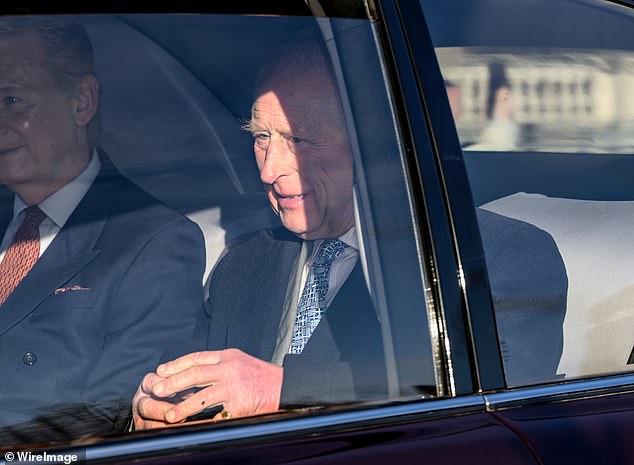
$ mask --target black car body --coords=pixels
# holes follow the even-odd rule
[[[383,0],[334,2],[288,2],[165,2],[161,4],[104,2],[81,6],[2,5],[1,14],[69,14],[86,26],[95,45],[98,73],[103,83],[103,145],[123,173],[171,207],[199,221],[210,243],[220,249],[238,234],[275,223],[267,214],[252,160],[249,136],[240,131],[241,120],[248,119],[256,73],[269,52],[307,26],[319,29],[331,48],[355,154],[356,195],[369,281],[382,322],[389,386],[386,398],[368,402],[305,408],[227,421],[180,425],[174,428],[90,436],[70,442],[0,444],[9,453],[77,454],[89,463],[445,463],[505,463],[528,464],[595,463],[618,464],[634,462],[630,425],[634,419],[634,376],[629,371],[634,311],[613,301],[599,278],[574,273],[572,255],[584,233],[597,234],[621,252],[622,262],[599,250],[589,255],[587,267],[622,284],[614,293],[628,287],[629,231],[609,218],[624,218],[634,197],[631,175],[634,159],[634,4],[625,0],[451,0]],[[483,207],[541,227],[552,235],[561,251],[569,282],[562,360],[571,362],[548,378],[516,381],[506,376],[496,323],[495,295],[475,209]],[[478,141],[486,125],[487,65],[501,62],[516,105],[512,123],[519,133],[512,148],[488,147]],[[569,204],[545,199],[577,200],[582,220],[567,235],[555,226],[564,213],[541,216],[541,210]],[[463,113],[454,121],[446,87],[461,87]],[[518,193],[535,217],[499,202]],[[597,291],[596,302],[579,312],[571,308],[589,297],[573,292]],[[601,352],[607,340],[621,341],[629,336],[629,345]],[[572,320],[598,313],[602,316],[582,326],[568,326]],[[223,233],[205,223],[213,210]],[[606,204],[619,205],[624,209],[603,214]],[[593,352],[580,362],[574,358],[581,349]],[[606,229],[583,230],[589,224],[605,224]]]

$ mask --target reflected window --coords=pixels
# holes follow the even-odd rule
[[[631,8],[590,0],[524,1],[507,2],[459,0],[441,3],[422,1],[443,76],[461,93],[461,114],[455,121],[475,203],[478,210],[483,243],[507,379],[512,386],[630,369],[632,306],[630,270],[634,262],[629,250],[629,235],[634,197],[630,175],[634,156],[634,17]],[[536,375],[513,362],[522,359],[525,366],[542,363],[547,353],[557,358],[547,374]],[[489,228],[482,217],[492,213],[507,219],[507,227]],[[532,242],[512,235],[520,228],[540,241]]]

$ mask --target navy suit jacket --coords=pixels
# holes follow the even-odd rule
[[[563,349],[563,323],[566,311],[568,281],[564,263],[554,240],[548,233],[530,224],[480,209],[477,211],[507,382],[513,385],[554,379]],[[381,398],[386,396],[385,371],[380,326],[366,288],[362,272],[359,263],[331,305],[301,355],[286,355],[284,362],[285,371],[282,399],[284,405],[302,405]],[[207,347],[214,349],[236,347],[265,360],[270,360],[274,350],[285,295],[293,263],[299,252],[301,241],[283,229],[263,233],[233,250],[218,266],[211,283],[208,315],[211,319],[207,336]]]
[[[0,307],[0,425],[7,425],[30,420],[37,414],[47,414],[55,408],[76,404],[99,407],[131,398],[144,374],[155,369],[167,339],[189,337],[194,329],[195,319],[203,301],[201,283],[204,266],[204,242],[199,228],[186,218],[168,209],[118,173],[106,158],[102,157],[102,170],[89,190],[54,240],[20,284]],[[12,214],[12,196],[0,208],[0,234],[4,234]],[[84,289],[55,293],[57,289],[74,286]],[[110,410],[98,410],[107,424]],[[102,421],[97,428],[104,432]]]
[[[563,320],[566,308],[567,280],[564,264],[554,240],[544,231],[529,224],[479,209],[478,215],[507,379],[512,384],[554,378],[563,347]],[[230,249],[214,270],[210,284],[210,294],[205,314],[198,323],[195,337],[176,351],[166,353],[162,359],[169,360],[192,351],[236,348],[264,360],[271,360],[274,352],[288,284],[295,260],[300,251],[301,240],[282,228],[272,231],[266,231]],[[281,402],[283,407],[302,406],[384,398],[388,395],[380,326],[358,263],[322,319],[300,355],[287,355],[284,360],[284,377]],[[424,357],[432,354],[417,354]]]
[[[563,323],[566,311],[568,281],[564,263],[557,246],[550,234],[530,224],[484,210],[478,209],[477,214],[482,239],[507,382],[513,386],[553,379],[562,354],[563,346]]]
[[[300,252],[302,240],[283,228],[270,231],[264,231],[230,249],[214,270],[210,284],[210,294],[206,307],[206,314],[197,325],[196,335],[190,343],[164,356],[165,360],[196,350],[219,350],[234,347],[263,360],[270,361],[274,353],[288,285],[295,260]],[[383,398],[388,394],[380,325],[366,286],[359,262],[337,294],[301,354],[284,356],[284,375],[281,401],[282,407],[305,406],[361,400]]]

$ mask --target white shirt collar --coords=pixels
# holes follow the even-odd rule
[[[101,168],[101,164],[97,152],[93,149],[91,160],[88,165],[80,175],[51,195],[39,204],[40,209],[60,228],[62,228],[72,213],[88,191],[98,174]],[[14,198],[14,219],[25,209],[28,207],[17,194]]]
[[[358,239],[356,232],[356,227],[354,226],[341,236],[338,238],[342,241],[347,245],[354,248],[355,250],[359,250]]]

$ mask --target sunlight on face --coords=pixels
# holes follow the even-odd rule
[[[324,76],[314,75],[309,77],[296,76],[292,79],[279,80],[259,95],[254,104],[249,129],[253,134],[255,155],[261,178],[273,209],[279,215],[283,225],[303,239],[333,238],[342,235],[354,225],[352,186],[353,180],[352,157],[343,117],[334,85]]]

